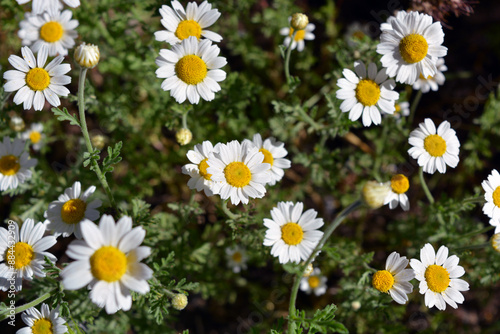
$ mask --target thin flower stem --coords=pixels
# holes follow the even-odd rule
[[[471,237],[481,234],[486,233],[496,227],[494,226],[488,226],[481,229],[471,232],[461,235],[458,239],[468,238]]]
[[[483,195],[479,195],[481,196],[469,198],[462,201],[462,204],[475,203],[484,203],[485,201],[484,197]]]
[[[417,94],[414,99],[411,105],[410,110],[409,123],[411,124],[413,121],[416,109],[419,103],[422,96],[422,91],[420,90],[418,90]]]
[[[468,250],[485,248],[491,246],[491,243],[487,242],[487,243],[478,244],[474,245],[470,245],[449,249],[454,251],[456,251],[454,252]]]
[[[291,81],[289,67],[290,56],[291,54],[292,46],[295,36],[297,32],[295,29],[291,37],[290,42],[287,48],[285,58],[285,62],[284,67],[287,84],[290,84]]]
[[[189,113],[189,109],[185,111],[182,115],[182,128],[188,129],[187,124],[187,117]]]
[[[423,167],[421,167],[419,172],[419,176],[421,184],[422,187],[428,199],[431,204],[434,204],[435,201],[425,181],[423,173]]]
[[[221,207],[223,211],[230,219],[234,220],[238,220],[240,217],[240,215],[235,214],[231,212],[227,206],[229,199],[225,200],[222,200],[222,204]]]
[[[15,314],[17,314],[37,305],[48,299],[50,297],[55,288],[32,301],[21,306],[15,308]],[[10,316],[9,310],[3,311],[7,313],[0,315],[0,322],[4,320]]]
[[[83,134],[87,150],[91,154],[94,152],[87,127],[85,115],[84,89],[86,73],[87,73],[87,68],[82,67],[80,71],[79,83],[78,90],[78,99],[79,115],[82,133]],[[92,160],[92,168],[95,172],[99,180],[105,191],[110,202],[112,207],[116,210],[116,204],[114,198],[112,194],[109,186],[105,177],[102,173],[98,164],[96,160]]]
[[[313,127],[315,131],[317,131],[321,130],[322,126],[316,122],[313,118],[308,115],[302,108],[298,108],[298,111],[303,120]]]
[[[298,272],[294,280],[294,284],[292,288],[289,305],[288,326],[288,334],[295,334],[297,329],[294,321],[296,308],[295,306],[299,285],[302,278],[307,267],[313,260],[317,256],[318,252],[322,249],[327,240],[344,219],[352,212],[358,208],[362,204],[361,200],[358,200],[353,203],[340,212],[335,219],[326,229],[323,236],[305,263],[303,263]]]

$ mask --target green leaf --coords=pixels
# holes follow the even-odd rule
[[[119,163],[122,159],[120,155],[121,150],[122,146],[123,145],[121,141],[117,143],[116,143],[114,147],[108,146],[107,150],[108,154],[108,156],[104,158],[103,163],[103,174],[106,174],[107,172],[111,172],[115,169],[112,165]]]
[[[51,109],[55,116],[59,116],[56,118],[60,121],[69,121],[71,125],[75,125],[81,127],[81,126],[80,122],[76,116],[71,115],[65,107],[62,110],[56,107],[55,107]]]

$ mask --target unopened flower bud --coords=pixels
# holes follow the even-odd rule
[[[178,130],[176,134],[176,139],[178,143],[182,146],[186,145],[190,143],[192,139],[192,134],[190,130],[186,128],[181,128],[183,129]]]
[[[92,145],[98,149],[101,150],[103,149],[107,141],[107,139],[104,135],[98,134],[91,137],[91,139]]]
[[[385,183],[381,183],[374,181],[368,181],[364,186],[362,190],[362,196],[364,201],[370,208],[375,209],[379,208],[384,205],[384,202],[386,197],[390,191],[390,182]]]
[[[304,277],[308,277],[312,274],[313,270],[313,266],[312,263],[309,263],[304,272],[303,278]]]
[[[77,63],[81,66],[87,68],[91,68],[95,67],[98,63],[100,59],[100,53],[98,48],[96,45],[83,43],[76,48],[74,53],[74,57]]]
[[[296,13],[292,15],[291,23],[291,27],[295,30],[301,30],[305,29],[309,22],[308,17],[304,14],[300,13]]]
[[[18,132],[22,131],[25,127],[25,123],[23,119],[21,117],[17,116],[13,116],[10,120],[9,125],[10,128],[15,131]]]
[[[351,304],[352,309],[355,311],[359,310],[361,306],[361,303],[358,301],[353,301]]]
[[[173,307],[178,310],[182,310],[187,306],[188,302],[187,296],[183,294],[176,294],[172,299],[172,301],[171,302]]]

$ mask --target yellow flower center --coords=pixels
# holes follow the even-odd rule
[[[431,291],[438,293],[445,291],[448,287],[450,283],[449,273],[445,268],[439,265],[431,265],[427,267],[424,275],[428,286]]]
[[[61,217],[64,222],[68,224],[76,224],[80,222],[84,217],[87,204],[84,200],[78,199],[71,199],[64,203],[61,209]]]
[[[202,29],[198,22],[197,22],[193,20],[184,20],[179,23],[177,28],[175,32],[176,37],[180,39],[181,40],[183,40],[191,36],[195,36],[198,40],[202,37],[201,36]]]
[[[310,287],[310,288],[314,289],[318,287],[320,283],[320,280],[318,276],[310,276],[308,279],[308,283]]]
[[[493,199],[493,202],[495,206],[500,207],[500,186],[496,188],[492,195]]]
[[[357,30],[359,31],[355,31],[352,35],[352,38],[356,39],[361,40],[365,37],[365,34],[361,31]]]
[[[393,276],[389,271],[385,270],[380,270],[382,271],[378,271],[373,275],[372,284],[373,287],[381,292],[385,293],[389,291],[393,286],[395,281]]]
[[[375,105],[378,101],[380,97],[380,86],[372,80],[368,79],[362,79],[357,85],[355,90],[356,94],[356,97],[359,102],[365,106],[370,106]]]
[[[175,66],[175,70],[176,74],[181,80],[190,85],[195,85],[203,81],[207,74],[207,67],[205,62],[199,57],[195,55],[186,55],[177,62]]]
[[[200,176],[204,177],[207,180],[211,180],[211,176],[213,176],[207,172],[207,169],[209,166],[207,162],[208,158],[206,158],[200,162],[198,166]]]
[[[405,175],[401,174],[396,174],[398,175],[394,175],[391,179],[391,187],[394,193],[401,194],[405,193],[409,188],[409,181],[407,177]]]
[[[227,183],[234,187],[240,188],[244,187],[250,183],[252,176],[250,170],[244,163],[240,162],[232,162],[226,166],[224,170],[225,177]]]
[[[52,323],[49,319],[44,318],[40,318],[40,319],[35,320],[33,325],[31,328],[32,333],[35,334],[53,334]]]
[[[38,143],[40,141],[41,137],[41,133],[37,131],[32,131],[29,135],[30,141],[34,144]]]
[[[17,242],[14,246],[14,254],[10,253],[9,252],[11,248],[7,248],[5,256],[7,260],[9,255],[14,255],[15,259],[14,268],[17,269],[21,269],[30,264],[34,256],[34,252],[32,246],[26,243],[22,242]]]
[[[397,105],[396,103],[395,108],[394,114],[400,113],[401,111],[401,107],[398,103]]]
[[[235,252],[232,256],[232,260],[235,262],[240,263],[242,260],[242,254],[239,252]]]
[[[41,68],[32,68],[34,69],[30,69],[25,78],[27,84],[29,88],[36,91],[40,91],[44,90],[49,86],[50,82],[50,77],[48,73],[45,69]]]
[[[40,30],[40,37],[45,41],[49,43],[53,43],[59,41],[61,38],[63,34],[63,29],[62,25],[58,22],[54,21],[49,21],[42,26]]]
[[[281,227],[282,236],[281,236],[283,241],[288,245],[296,245],[300,243],[302,241],[303,237],[303,231],[300,225],[291,222],[286,224]]]
[[[303,40],[305,37],[306,30],[298,30],[294,38],[294,41],[297,42]],[[290,38],[293,35],[294,31],[294,29],[292,28],[290,28],[289,35]]]
[[[411,64],[416,63],[424,59],[427,54],[428,48],[428,44],[426,40],[422,35],[418,34],[411,34],[404,37],[400,42],[399,47],[400,53],[404,61]]]
[[[271,153],[267,150],[263,148],[262,148],[258,151],[262,153],[263,153],[264,157],[263,163],[269,163],[272,167],[274,160],[274,159]]]
[[[117,248],[112,246],[104,246],[94,252],[94,253],[90,258],[91,273],[96,279],[111,282],[119,280],[125,273],[127,269],[127,258],[125,254]]]
[[[443,156],[446,151],[447,145],[446,146],[446,141],[440,136],[436,134],[435,134],[427,136],[424,140],[424,148],[431,156],[435,157],[439,157]]]
[[[13,175],[15,175],[19,170],[21,166],[20,165],[18,157],[17,157],[13,155],[5,155],[0,158],[0,173],[6,176]]]

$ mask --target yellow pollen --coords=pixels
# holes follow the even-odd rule
[[[405,193],[409,188],[409,181],[407,177],[405,175],[401,174],[396,174],[398,175],[394,175],[391,179],[391,187],[394,193],[401,194]]]
[[[207,162],[208,158],[206,158],[200,162],[198,166],[200,176],[204,177],[207,180],[211,180],[211,176],[213,176],[207,172],[207,169],[209,166]]]
[[[48,319],[44,318],[40,318],[40,319],[35,320],[33,325],[31,328],[32,333],[35,334],[53,334],[52,322]]]
[[[36,131],[32,131],[29,135],[30,141],[34,144],[38,143],[40,141],[41,137],[41,136],[40,132]]]
[[[242,260],[242,254],[239,252],[235,252],[232,256],[232,260],[235,262],[240,263]]]
[[[294,41],[297,42],[299,41],[304,40],[306,31],[304,30],[298,30],[294,38]],[[289,35],[290,38],[293,35],[294,31],[294,29],[292,28],[290,28]]]
[[[281,227],[282,236],[281,236],[283,241],[288,245],[296,245],[300,243],[302,241],[303,237],[303,231],[300,225],[291,222],[286,224]]]
[[[50,82],[50,77],[48,73],[45,69],[41,68],[32,68],[34,69],[30,69],[25,78],[27,86],[33,90],[37,91],[41,91],[46,89],[49,86]]]
[[[394,114],[396,114],[400,112],[401,112],[401,107],[398,103],[397,105],[396,103],[395,108]]]
[[[436,134],[435,134],[427,136],[424,140],[424,148],[431,156],[435,157],[439,157],[443,156],[446,151],[447,145],[446,146],[446,141],[440,136]]]
[[[267,149],[262,148],[259,150],[262,154],[263,152],[264,158],[263,163],[269,163],[272,167],[274,160],[274,159],[272,155]]]
[[[91,273],[96,279],[110,282],[114,282],[120,279],[125,273],[127,269],[127,259],[125,254],[117,248],[112,246],[104,246],[94,252],[94,253],[90,258]]]
[[[498,207],[500,207],[500,186],[494,190],[494,191],[492,195],[494,205]]]
[[[234,187],[240,188],[244,187],[250,183],[252,176],[250,170],[244,163],[240,162],[232,162],[226,166],[224,170],[225,177],[228,184]]]
[[[381,292],[385,293],[389,291],[393,286],[395,281],[393,276],[389,271],[385,270],[380,270],[382,271],[378,271],[373,275],[372,284],[373,287]]]
[[[308,279],[308,283],[310,287],[310,288],[314,289],[318,287],[320,283],[320,280],[318,276],[310,276]]]
[[[184,20],[179,23],[177,28],[175,32],[176,37],[180,39],[181,40],[183,40],[191,36],[195,36],[198,40],[202,37],[201,36],[202,29],[198,22],[197,22],[193,20]]]
[[[17,269],[21,269],[30,264],[34,256],[34,252],[32,246],[26,243],[22,242],[17,242],[14,246],[14,254],[10,253],[10,248],[7,248],[5,255],[5,259],[9,259],[9,254],[10,256],[14,255],[15,259],[14,268]]]
[[[45,42],[52,43],[59,41],[63,35],[63,29],[62,25],[58,22],[54,21],[49,21],[42,26],[40,30],[40,36]]]
[[[68,224],[76,224],[80,222],[84,217],[87,204],[86,202],[78,198],[76,199],[72,199],[65,202],[61,209],[61,217],[63,221]]]
[[[445,268],[439,265],[431,265],[427,267],[424,275],[427,284],[430,290],[437,293],[441,293],[447,289],[450,283],[449,273]]]
[[[422,35],[418,34],[411,34],[406,36],[400,41],[399,48],[400,53],[404,61],[411,64],[416,63],[424,59],[427,54],[428,48],[428,44],[426,40]]]
[[[357,85],[355,90],[356,94],[356,98],[362,105],[366,106],[370,106],[375,105],[378,101],[380,97],[380,86],[372,80],[368,79],[362,79]]]
[[[365,37],[365,34],[361,31],[355,31],[352,35],[352,37],[356,39],[361,40]]]
[[[17,157],[13,155],[5,155],[0,158],[0,173],[6,176],[15,175],[19,170],[21,166],[20,165],[18,157]]]
[[[205,62],[199,57],[195,55],[186,55],[177,62],[175,66],[175,70],[176,74],[181,80],[190,85],[195,85],[203,81],[207,74],[207,67]]]

